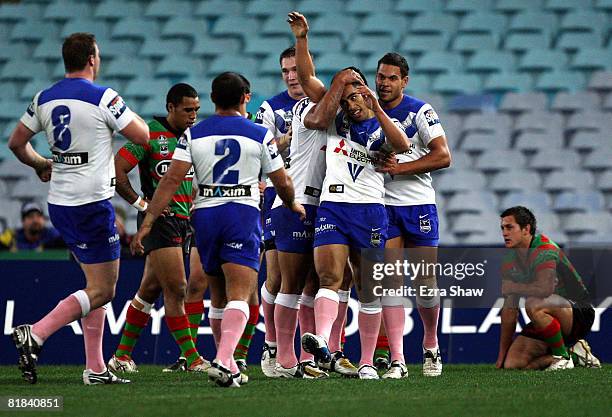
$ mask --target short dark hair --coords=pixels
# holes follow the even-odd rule
[[[296,50],[294,46],[291,46],[281,52],[279,59],[279,64],[282,68],[282,60],[285,58],[294,57],[296,54]]]
[[[513,216],[515,220],[520,227],[524,228],[528,225],[530,225],[530,233],[532,236],[535,235],[536,227],[537,223],[534,214],[527,208],[523,206],[514,206],[503,211],[500,216],[501,218],[509,216]]]
[[[62,48],[62,55],[66,72],[69,73],[79,71],[84,69],[90,56],[95,54],[95,46],[96,42],[94,34],[89,33],[80,32],[72,34],[65,39]]]
[[[403,78],[409,75],[409,66],[407,60],[401,55],[397,53],[393,52],[389,52],[380,59],[377,64],[377,71],[381,64],[391,65],[399,67],[401,76]]]
[[[172,86],[168,92],[166,98],[166,108],[168,111],[168,104],[172,103],[175,106],[179,105],[182,101],[184,97],[198,98],[198,94],[196,90],[191,85],[184,83],[179,83]]]
[[[350,69],[358,73],[364,82],[367,87],[368,84],[367,79],[363,72],[358,68],[354,66],[350,66],[342,69],[335,74],[334,75],[331,80],[330,84],[333,83],[333,82],[335,78],[339,73],[348,69]]]
[[[218,75],[212,82],[211,99],[216,106],[223,109],[229,109],[239,105],[243,95],[249,92],[249,87],[248,80],[240,74],[233,72],[225,72]]]

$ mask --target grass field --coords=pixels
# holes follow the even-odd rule
[[[131,375],[133,383],[127,386],[83,386],[80,377],[83,368],[76,366],[39,366],[39,384],[30,385],[21,380],[20,374],[16,367],[0,366],[0,396],[64,396],[64,412],[22,412],[21,415],[113,416],[249,416],[399,416],[403,415],[428,416],[612,416],[612,366],[606,365],[601,369],[576,369],[569,371],[552,373],[519,371],[499,371],[488,365],[447,365],[441,378],[426,378],[420,375],[420,366],[409,366],[410,375],[408,379],[393,381],[388,380],[372,381],[349,380],[335,377],[325,380],[268,380],[255,366],[249,369],[250,383],[238,389],[224,389],[212,385],[204,375],[188,374],[162,374],[159,366],[141,366],[140,373]],[[20,415],[19,413],[0,411],[0,415]]]

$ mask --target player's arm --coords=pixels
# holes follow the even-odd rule
[[[296,61],[298,81],[307,96],[314,102],[319,102],[327,91],[324,85],[316,76],[314,64],[309,51],[307,34],[309,29],[307,20],[302,14],[295,12],[290,12],[287,20],[296,39]]]
[[[535,279],[527,283],[519,283],[508,280],[504,280],[502,283],[502,294],[514,294],[518,296],[544,298],[546,298],[554,293],[555,284],[557,277],[555,269],[551,267],[551,268],[536,269]]]
[[[122,135],[132,142],[139,145],[147,145],[149,138],[149,128],[146,122],[137,114],[133,113],[134,117],[132,121],[124,128],[120,132]]]
[[[279,152],[282,152],[290,145],[292,136],[292,127],[291,125],[288,129],[287,133],[276,138],[276,142]]]
[[[405,152],[409,147],[409,141],[404,131],[398,125],[394,123],[388,115],[384,112],[372,90],[367,85],[361,85],[357,90],[364,98],[368,106],[374,113],[385,135],[387,141],[391,146],[394,152],[398,153]]]
[[[139,211],[145,211],[149,204],[134,190],[129,180],[128,173],[135,167],[145,154],[144,147],[133,144],[122,147],[116,155],[114,160],[116,179],[116,192],[125,200]]]
[[[503,306],[500,314],[501,316],[501,321],[500,336],[498,357],[496,363],[496,368],[503,368],[504,361],[511,344],[512,344],[518,318],[518,297],[513,295],[505,297]]]
[[[348,69],[342,71],[335,76],[330,88],[320,101],[307,113],[304,119],[304,124],[306,128],[316,130],[327,130],[336,115],[342,96],[345,86],[350,83],[359,82],[359,76],[352,70]]]
[[[30,143],[31,139],[35,133],[23,124],[23,122],[19,121],[10,136],[8,144],[9,148],[21,162],[33,168],[41,180],[45,182],[49,181],[51,177],[51,173],[52,165],[51,160],[46,159],[36,152]]]
[[[401,163],[397,163],[397,161],[388,168],[385,172],[388,172],[392,175],[413,175],[431,172],[440,169],[449,167],[451,163],[451,156],[447,141],[445,136],[439,136],[431,141],[428,145],[430,152],[417,160]]]

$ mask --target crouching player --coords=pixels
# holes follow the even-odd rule
[[[543,234],[536,234],[536,219],[530,210],[520,205],[506,210],[501,214],[501,228],[506,248],[514,249],[505,257],[502,266],[502,293],[505,298],[501,316],[501,327],[499,353],[496,368],[561,370],[574,368],[572,353],[578,365],[599,368],[599,362],[583,339],[590,330],[594,320],[594,307],[588,302],[589,295],[581,277],[558,245]],[[531,321],[517,338],[512,340],[518,317],[518,301],[520,297],[526,297],[525,308]]]

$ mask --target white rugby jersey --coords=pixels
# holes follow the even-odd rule
[[[256,114],[255,123],[262,125],[272,132],[273,137],[276,138],[286,133],[291,125],[293,117],[293,106],[299,101],[290,97],[287,90],[263,102]],[[266,176],[266,183],[267,187],[272,187],[271,181]]]
[[[410,143],[409,148],[406,152],[398,154],[397,158],[400,163],[413,161],[421,158],[430,152],[428,145],[435,138],[445,135],[437,114],[430,104],[409,96],[405,95],[399,105],[392,109],[385,110],[386,114],[391,118],[399,121],[402,125]],[[435,204],[435,193],[430,172],[416,175],[399,175],[395,176],[385,175],[385,204],[396,206],[405,206],[429,204]]]
[[[178,142],[172,158],[193,164],[198,181],[196,198],[194,202],[194,208],[213,207],[232,202],[248,205],[259,209],[259,197],[258,178],[260,171],[266,174],[283,168],[282,160],[271,132],[264,128],[241,116],[213,116],[186,130]]]
[[[53,157],[53,163],[48,202],[57,205],[76,206],[107,199],[114,195],[115,179],[114,157],[111,143],[113,132],[123,130],[133,119],[134,115],[117,92],[110,88],[102,87],[82,78],[65,78],[37,94],[20,120],[29,129],[35,133],[45,131]]]
[[[327,139],[327,131],[309,129],[304,126],[304,119],[306,115],[316,104],[311,102],[309,98],[303,98],[293,108],[293,118],[292,122],[293,130],[289,156],[285,159],[288,174],[292,178],[295,190],[295,200],[303,204],[319,205],[322,184],[325,176],[325,154]],[[273,208],[280,206],[282,202],[278,195],[273,204]]]
[[[374,161],[380,148],[385,141],[385,137],[377,119],[373,118],[362,122],[350,122],[344,112],[340,112],[327,131],[326,166],[326,172],[322,190],[321,202],[325,201],[355,203],[373,203],[384,204],[384,176],[375,170]]]

